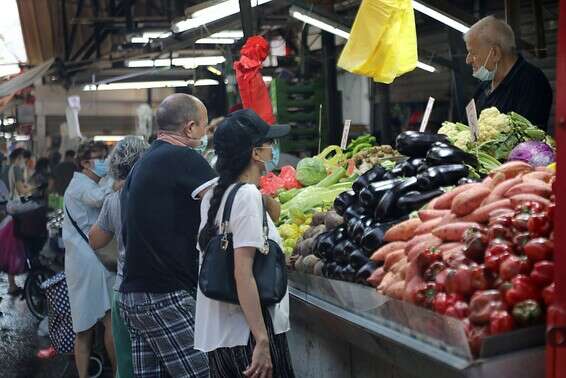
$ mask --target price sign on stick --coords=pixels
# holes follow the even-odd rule
[[[478,138],[479,134],[479,128],[478,123],[477,112],[476,108],[475,101],[473,98],[468,104],[466,107],[466,110],[468,122],[470,128],[471,136],[471,141],[476,142]]]
[[[430,116],[435,100],[433,97],[429,97],[428,101],[419,130],[420,132],[424,132],[426,129]]]
[[[345,150],[347,146],[348,138],[351,124],[351,120],[346,120],[344,125],[340,148],[341,147],[342,150]]]

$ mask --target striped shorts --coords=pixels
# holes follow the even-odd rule
[[[186,290],[170,293],[159,294],[145,293],[124,293],[120,296],[119,307],[130,334],[132,345],[132,359],[135,378],[142,378],[179,377],[204,378],[209,377],[208,361],[206,354],[194,349],[194,323],[195,301]]]
[[[255,341],[251,333],[247,346],[239,346],[228,348],[220,348],[208,353],[211,378],[244,378],[243,373],[251,364]],[[275,335],[273,326],[269,311],[263,308],[263,313],[270,343],[270,350],[273,369],[272,378],[295,378],[290,355],[286,335],[285,333]]]

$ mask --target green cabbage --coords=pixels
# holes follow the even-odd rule
[[[315,158],[303,158],[298,164],[296,170],[296,177],[299,182],[304,186],[309,186],[314,185],[318,183],[324,179],[327,175],[326,169],[322,160]]]

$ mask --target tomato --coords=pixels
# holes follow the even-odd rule
[[[535,262],[549,259],[552,257],[554,249],[554,243],[548,239],[540,237],[530,240],[524,245],[523,249],[526,255],[530,260]]]

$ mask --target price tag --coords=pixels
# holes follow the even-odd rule
[[[419,130],[420,132],[424,132],[426,129],[430,116],[435,100],[435,98],[431,97],[429,97],[428,101]]]
[[[344,125],[342,137],[340,146],[342,150],[345,150],[347,146],[348,138],[351,124],[351,120],[346,120]]]
[[[478,123],[477,112],[476,108],[475,101],[473,98],[468,104],[466,107],[466,110],[468,122],[470,129],[471,135],[471,139],[473,142],[477,141],[479,133],[479,128]]]

